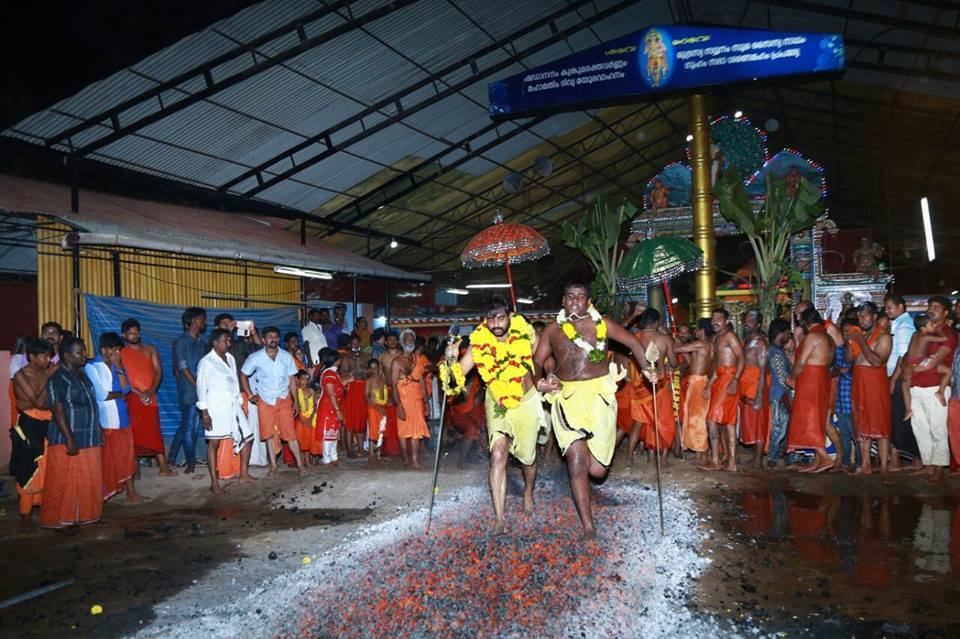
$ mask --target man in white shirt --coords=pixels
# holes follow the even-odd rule
[[[241,369],[239,376],[242,390],[248,394],[250,402],[258,406],[260,439],[271,441],[268,445],[269,478],[277,474],[276,456],[280,449],[278,438],[286,442],[295,459],[300,476],[304,474],[297,435],[294,424],[298,411],[298,404],[294,399],[297,391],[296,380],[297,369],[292,356],[280,347],[280,329],[275,326],[268,326],[262,332],[264,347],[249,356]],[[249,376],[257,375],[258,391],[255,395],[250,389]]]
[[[900,361],[907,353],[912,336],[916,329],[912,317],[906,311],[904,297],[890,293],[884,297],[884,309],[891,322],[890,330],[892,335],[892,349],[886,364],[887,374],[890,381],[892,424],[890,471],[900,470],[900,454],[904,453],[913,459],[915,467],[919,468],[919,451],[910,420],[905,420],[906,410],[901,389],[903,381],[902,374],[894,376]]]
[[[99,335],[99,352],[96,358],[86,363],[84,370],[92,385],[96,396],[100,425],[103,430],[103,444],[101,452],[101,461],[103,496],[104,501],[125,489],[128,501],[134,503],[142,501],[134,486],[134,477],[136,466],[134,443],[125,396],[132,390],[119,354],[125,342],[115,331]]]
[[[327,347],[327,343],[320,320],[320,311],[315,308],[311,308],[308,313],[308,320],[302,329],[302,338],[304,350],[310,359],[309,366],[313,367],[318,365],[319,351],[323,348]],[[335,343],[330,347],[336,348]]]
[[[249,475],[248,469],[253,435],[244,412],[235,358],[229,351],[232,340],[230,330],[219,328],[213,331],[211,338],[211,350],[200,360],[197,370],[197,408],[200,412],[207,443],[208,466],[211,482],[211,491],[218,496],[224,492],[219,483],[218,468],[218,449],[223,440],[232,440],[234,454],[240,453],[240,473],[239,478],[241,482],[252,482],[256,479]]]

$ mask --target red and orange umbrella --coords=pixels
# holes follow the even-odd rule
[[[512,303],[516,307],[516,301],[510,265],[526,261],[538,259],[547,255],[551,251],[548,242],[538,231],[524,224],[510,223],[503,222],[501,213],[497,211],[492,225],[476,234],[467,244],[461,254],[462,265],[466,268],[470,268],[505,265],[509,284]]]

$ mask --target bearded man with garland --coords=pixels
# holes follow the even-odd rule
[[[607,337],[628,347],[650,381],[656,385],[658,378],[656,372],[649,370],[642,344],[621,325],[601,315],[592,304],[588,288],[583,283],[569,283],[563,288],[563,307],[556,320],[545,328],[535,351],[534,361],[539,370],[543,370],[545,377],[537,382],[537,389],[547,394],[546,399],[552,404],[551,417],[556,439],[566,460],[574,502],[584,529],[583,540],[592,540],[596,535],[590,500],[591,496],[590,477],[600,479],[607,475],[614,450],[616,434],[617,403],[616,399],[617,383],[627,373],[608,360]]]
[[[513,313],[507,300],[501,296],[493,296],[485,307],[485,319],[470,335],[470,345],[457,365],[452,364],[458,352],[457,341],[449,345],[446,351],[446,362],[440,364],[440,376],[446,395],[457,394],[463,390],[466,375],[475,367],[486,385],[485,409],[490,451],[489,480],[497,533],[506,532],[505,508],[507,455],[512,455],[521,463],[524,482],[523,512],[530,514],[534,505],[533,494],[536,472],[536,448],[538,432],[544,417],[540,393],[535,389],[533,355],[538,340],[532,326],[521,316]]]

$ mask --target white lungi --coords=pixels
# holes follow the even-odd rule
[[[918,447],[923,465],[945,466],[949,465],[949,444],[947,432],[947,420],[948,408],[940,403],[935,394],[939,388],[935,387],[911,387],[910,392],[913,415],[911,419],[911,425]],[[951,389],[948,387],[945,391],[945,399],[949,401]]]

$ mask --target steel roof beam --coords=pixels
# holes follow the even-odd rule
[[[370,11],[353,21],[334,27],[320,35],[309,38],[260,62],[256,63],[228,77],[208,83],[206,87],[120,128],[74,151],[73,155],[80,156],[87,155],[145,127],[160,121],[225,89],[240,83],[268,69],[350,32],[364,24],[374,21],[412,4],[420,0],[394,0],[390,4]]]
[[[559,156],[579,146],[584,147],[587,141],[598,142],[603,131],[599,130],[593,130],[580,138],[570,143],[549,157]],[[673,107],[661,112],[663,114],[644,120],[638,125],[630,129],[627,133],[631,133],[655,121],[659,117],[664,117],[686,105],[684,101],[678,101]],[[441,219],[454,212],[458,212],[465,207],[470,206],[474,201],[471,197],[456,203],[438,214]],[[442,226],[435,230],[431,229],[428,232],[430,236],[434,236],[456,226],[463,225],[462,216],[455,219],[446,221]],[[632,118],[637,118],[650,105],[644,105],[639,108],[610,123],[611,127],[621,124]],[[573,169],[573,163],[569,161],[551,175],[551,180],[555,180]],[[479,193],[486,194],[501,187],[497,184]],[[587,157],[598,149],[591,148],[579,157]],[[396,255],[402,254],[406,249],[401,249]],[[495,201],[494,205],[502,205],[499,201]]]
[[[119,126],[119,117],[123,112],[147,102],[158,100],[163,104],[162,95],[166,91],[177,90],[180,85],[199,78],[204,80],[208,90],[213,89],[217,90],[230,86],[213,81],[213,71],[218,67],[241,57],[254,53],[255,49],[292,33],[303,34],[303,25],[328,16],[357,0],[338,0],[306,15],[300,17],[215,57],[211,60],[179,74],[108,109],[104,110],[57,134],[43,141],[48,147],[68,140],[75,135],[109,120],[112,128],[118,131],[124,127]],[[301,36],[300,47],[305,45],[311,40]],[[283,61],[270,58],[271,65]]]
[[[762,0],[765,4],[785,8],[796,11],[808,12],[883,25],[889,27],[915,31],[937,37],[954,40],[960,40],[960,31],[953,27],[923,22],[915,20],[908,20],[886,15],[860,11],[810,2],[790,0]]]
[[[363,111],[340,122],[336,126],[295,145],[286,151],[258,165],[258,170],[262,171],[281,162],[292,163],[293,156],[317,144],[323,144],[327,148],[314,156],[300,162],[244,192],[244,196],[251,197],[349,147],[429,106],[464,90],[482,79],[507,68],[518,61],[594,23],[614,15],[633,4],[632,0],[623,0],[581,22],[561,30],[519,52],[514,56],[482,69],[463,80],[414,105],[405,107],[400,100],[405,96],[424,87],[432,85],[439,79],[456,71],[476,64],[476,59],[501,48],[510,42],[542,26],[553,23],[557,19],[583,5],[589,4],[591,0],[577,0],[564,8],[517,31],[498,42],[488,45],[468,58],[459,61],[372,105]],[[333,134],[361,121],[364,117],[391,105],[396,105],[397,113],[336,144],[330,139]],[[227,189],[257,174],[248,172],[226,183],[222,188]]]
[[[602,168],[615,167],[614,173],[619,177],[635,170],[647,164],[647,161],[642,159],[637,163],[617,165],[627,158],[633,157],[635,154],[628,148],[626,154],[620,154],[604,163]],[[552,198],[557,196],[550,194],[530,203],[526,212],[516,213],[520,218],[520,223],[525,222],[543,211],[531,212],[539,206],[544,205]],[[585,186],[586,182],[581,181],[568,185],[563,189],[568,189],[572,186],[584,186],[576,196],[563,195],[560,201],[574,201],[589,189]],[[678,134],[672,131],[643,146],[644,150],[652,148]],[[449,229],[459,225],[459,221],[453,220],[433,233],[434,236]],[[465,240],[461,237],[445,246],[440,250],[449,250]],[[674,152],[672,148],[657,154],[653,159],[657,159],[665,154]],[[569,162],[560,173],[569,171],[574,166]],[[398,253],[393,257],[397,257],[410,249],[405,249]],[[504,220],[510,219],[513,215],[505,215]],[[589,188],[594,188],[599,181],[592,184]],[[424,260],[420,260],[416,265],[422,264]],[[625,165],[632,168],[624,170]],[[556,221],[549,223],[555,225]],[[583,203],[576,202],[579,206]]]

